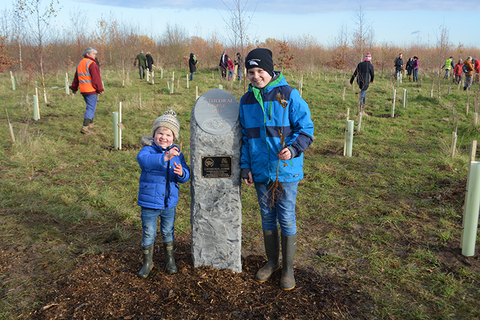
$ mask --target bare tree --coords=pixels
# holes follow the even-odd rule
[[[368,46],[368,44],[373,42],[373,39],[370,38],[373,37],[373,29],[369,26],[363,4],[363,0],[359,0],[358,2],[356,11],[353,14],[353,20],[356,24],[356,28],[353,34],[352,44],[354,49],[357,53],[360,61],[366,52],[365,51]]]
[[[39,58],[40,69],[45,102],[47,105],[47,101],[43,61],[43,47],[48,31],[47,30],[52,18],[56,17],[58,9],[55,8],[55,5],[59,5],[59,0],[52,0],[47,6],[42,6],[42,0],[16,0],[14,12],[16,17],[23,22],[28,20],[28,24],[32,31],[32,35],[37,46],[37,55]]]
[[[231,18],[227,20],[222,16],[225,23],[232,32],[233,36],[233,46],[237,52],[240,52],[241,56],[245,58],[245,48],[246,42],[248,38],[247,31],[251,20],[256,9],[256,6],[253,10],[251,16],[247,16],[247,9],[248,1],[237,0],[233,0],[233,7],[228,6],[223,0],[222,1],[228,10]],[[244,80],[244,90],[246,90],[246,83]],[[244,65],[241,62],[240,66]]]
[[[182,68],[183,58],[186,52],[186,46],[188,42],[188,37],[187,32],[184,28],[179,25],[175,24],[174,26],[167,24],[166,29],[162,37],[161,42],[165,49],[165,59],[169,58],[173,59],[172,63],[174,63],[177,67]]]

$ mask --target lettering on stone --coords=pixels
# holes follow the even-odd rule
[[[202,156],[202,178],[206,179],[213,178],[232,178],[232,156]]]
[[[200,96],[195,104],[194,111],[195,119],[201,129],[210,134],[223,134],[232,130],[239,117],[239,108],[238,103],[233,95],[226,91],[219,89],[213,89]]]

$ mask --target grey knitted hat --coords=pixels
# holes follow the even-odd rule
[[[180,123],[177,118],[176,115],[175,111],[171,109],[167,110],[162,116],[158,117],[155,121],[152,130],[152,138],[154,135],[156,130],[160,127],[164,127],[169,129],[173,132],[175,141],[179,139]]]

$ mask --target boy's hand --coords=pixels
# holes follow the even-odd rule
[[[174,162],[175,170],[174,168],[174,173],[178,175],[179,176],[183,176],[183,169],[181,164],[176,164],[178,163]]]
[[[253,179],[252,173],[250,172],[248,172],[248,179],[243,179],[244,181],[247,186],[252,186],[254,184]]]
[[[165,152],[165,161],[169,161],[170,160],[174,157],[179,155],[179,149],[176,147],[175,147],[171,149],[170,150]]]
[[[278,155],[279,157],[279,159],[283,160],[287,160],[291,159],[292,155],[289,149],[287,148],[283,148],[285,149],[282,149]]]

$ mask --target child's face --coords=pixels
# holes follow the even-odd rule
[[[168,147],[173,143],[174,139],[174,135],[172,131],[171,130],[164,127],[160,127],[156,129],[154,136],[154,141],[156,145],[166,149]]]
[[[258,88],[263,88],[271,81],[272,77],[270,74],[263,69],[258,67],[253,67],[255,68],[248,69],[247,76],[252,85]]]

